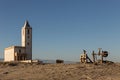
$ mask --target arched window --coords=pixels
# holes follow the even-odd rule
[[[21,53],[21,49],[19,49],[19,53]]]
[[[29,28],[27,32],[29,34],[30,33]]]
[[[29,42],[26,44],[29,45]]]

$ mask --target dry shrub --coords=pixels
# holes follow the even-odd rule
[[[17,66],[19,64],[15,62],[11,62],[7,64],[9,65],[7,66]]]
[[[96,62],[92,64],[97,65],[99,64]]]
[[[64,63],[64,60],[57,59],[56,62],[57,63]]]

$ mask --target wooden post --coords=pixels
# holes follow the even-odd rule
[[[89,62],[87,61],[87,57],[86,50],[83,50],[84,54],[83,60],[84,58],[84,63],[85,63]]]
[[[101,53],[101,63],[103,63],[103,57]]]
[[[92,54],[93,58],[93,63],[95,63],[95,54],[93,50]]]

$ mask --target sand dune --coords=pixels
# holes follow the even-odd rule
[[[104,64],[100,65],[86,64],[38,64],[34,63],[34,64],[16,63],[1,63],[0,66],[0,80],[120,80],[120,64],[116,63],[117,64]]]

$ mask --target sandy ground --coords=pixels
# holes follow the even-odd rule
[[[86,64],[43,64],[45,65],[41,64],[24,64],[18,63],[20,64],[16,63],[1,63],[0,66],[0,80],[120,80],[120,64],[116,63],[117,64],[104,64],[100,65]]]

